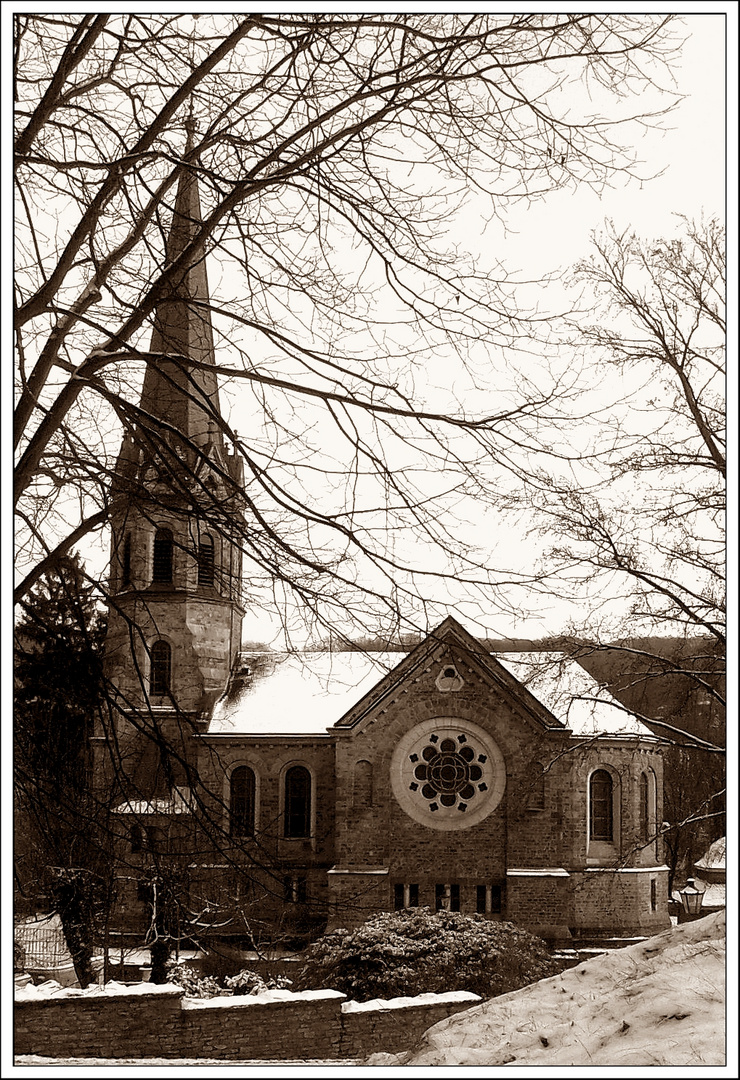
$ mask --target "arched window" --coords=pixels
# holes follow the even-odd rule
[[[167,528],[157,529],[154,540],[152,581],[156,583],[167,584],[171,583],[173,578],[173,535],[171,530]]]
[[[305,838],[310,836],[311,818],[311,777],[309,772],[304,766],[293,766],[287,772],[285,778],[284,835],[288,838]]]
[[[613,842],[613,781],[610,773],[603,769],[594,771],[590,779],[590,840]]]
[[[353,808],[359,812],[373,806],[373,787],[372,764],[366,760],[361,760],[355,763],[353,782]]]
[[[127,533],[124,540],[122,556],[122,568],[121,581],[122,587],[128,587],[131,583],[131,534]]]
[[[646,773],[642,771],[639,781],[639,836],[641,840],[645,841],[649,838],[650,822],[650,788],[649,779]]]
[[[150,691],[153,696],[161,696],[169,693],[171,677],[171,647],[166,641],[158,640],[152,645],[150,654],[151,662]]]
[[[208,535],[203,535],[200,539],[198,549],[198,585],[205,586],[213,586],[214,582],[214,543],[213,538]]]
[[[232,836],[254,836],[255,816],[255,776],[253,770],[246,766],[240,766],[233,770],[230,780],[230,801],[229,805],[230,819],[230,832]]]

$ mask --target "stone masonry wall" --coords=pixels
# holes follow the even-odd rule
[[[342,994],[332,990],[287,993],[279,1001],[256,996],[183,1001],[183,991],[175,986],[156,989],[134,989],[116,994],[82,996],[79,991],[42,999],[15,1002],[15,1055],[41,1054],[51,1057],[204,1057],[234,1060],[356,1059],[377,1051],[398,1052],[409,1048],[428,1027],[481,1001],[475,994],[432,995],[375,1004],[346,1002]]]

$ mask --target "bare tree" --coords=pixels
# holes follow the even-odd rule
[[[541,530],[556,541],[548,553],[550,581],[593,601],[590,635],[586,617],[573,631],[582,663],[672,746],[667,754],[667,810],[672,831],[666,835],[674,874],[680,861],[698,857],[697,845],[722,832],[725,782],[716,752],[724,749],[725,581],[724,531],[726,446],[724,425],[725,285],[725,233],[717,219],[695,222],[682,219],[676,237],[646,241],[610,226],[594,243],[594,255],[576,268],[576,279],[589,290],[581,303],[590,313],[572,321],[571,345],[592,355],[594,363],[618,372],[622,398],[610,401],[600,390],[594,399],[594,436],[574,475],[542,474],[523,499],[538,512]]]
[[[245,461],[249,507],[242,542],[251,580],[265,582],[268,602],[298,603],[328,625],[398,618],[399,607],[426,592],[416,542],[436,551],[429,568],[487,589],[487,603],[507,604],[491,575],[447,528],[444,513],[465,495],[491,496],[479,466],[494,462],[499,476],[525,474],[532,456],[549,445],[537,422],[568,415],[569,383],[546,369],[528,377],[525,364],[499,376],[490,411],[471,412],[459,399],[480,387],[485,365],[465,357],[516,344],[541,324],[534,312],[523,311],[500,271],[464,254],[449,234],[455,211],[475,191],[500,218],[517,198],[537,198],[567,183],[604,185],[616,171],[632,174],[633,160],[616,139],[675,47],[668,17],[567,15],[371,16],[294,14],[239,17],[21,15],[16,18],[17,338],[19,362],[16,489],[21,523],[19,596],[60,553],[104,525],[117,431],[148,422],[136,409],[138,381],[150,356],[146,339],[153,310],[195,252],[215,264],[209,310],[219,340],[220,376],[238,390],[247,435],[214,416]],[[198,177],[205,211],[176,265],[162,266],[174,189],[184,169]],[[454,364],[457,387],[438,387],[427,369],[434,354]],[[562,109],[563,91],[578,86],[591,96],[581,115]],[[185,151],[184,123],[189,109],[202,132]],[[399,538],[391,551],[384,540],[390,526]]]

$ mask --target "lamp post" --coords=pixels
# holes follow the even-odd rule
[[[679,892],[685,915],[684,921],[690,921],[699,917],[701,913],[701,909],[703,898],[703,891],[697,888],[695,882],[695,878],[688,878],[684,889]]]

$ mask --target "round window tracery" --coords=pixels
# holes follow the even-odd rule
[[[446,830],[459,829],[479,822],[495,809],[502,797],[505,785],[505,765],[500,751],[488,734],[472,723],[443,718],[418,726],[401,739],[392,758],[391,771],[392,788],[398,802],[413,819],[431,827]]]

